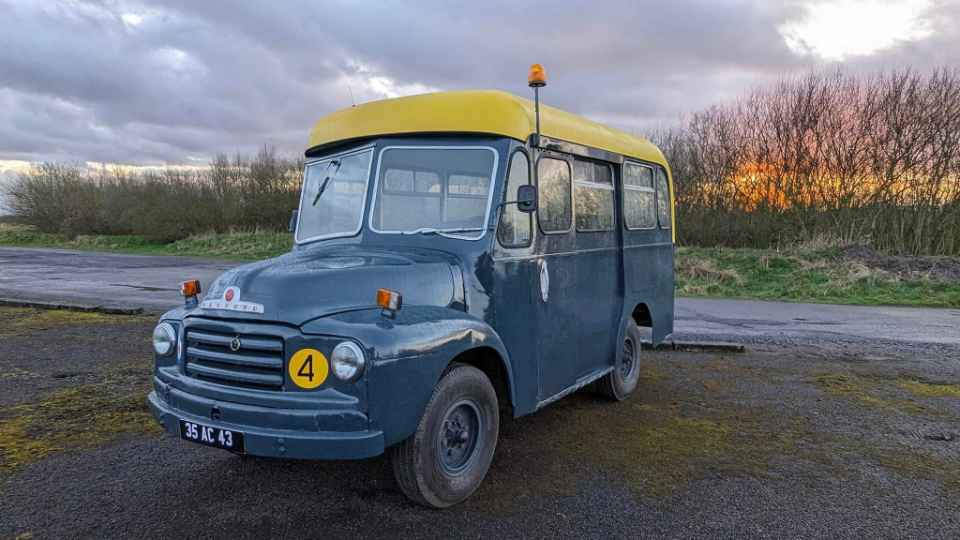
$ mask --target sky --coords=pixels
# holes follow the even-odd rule
[[[871,71],[907,67],[960,66],[960,0],[711,0],[523,1],[446,2],[381,0],[377,2],[176,0],[151,2],[99,0],[0,0],[0,177],[39,161],[93,162],[148,166],[206,164],[216,153],[251,153],[266,143],[289,155],[302,152],[312,123],[327,113],[358,103],[395,96],[450,89],[496,88],[527,96],[526,70],[533,61],[545,65],[550,85],[541,93],[545,102],[634,133],[676,123],[685,114],[734,99],[743,92],[786,76],[821,70]]]

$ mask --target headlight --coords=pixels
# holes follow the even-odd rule
[[[342,342],[333,349],[331,358],[331,362],[335,376],[344,381],[349,381],[354,380],[359,376],[363,369],[365,362],[364,354],[360,347],[352,342]]]
[[[168,323],[160,323],[155,329],[153,333],[153,346],[156,353],[161,356],[166,356],[174,351],[177,339],[176,330]]]

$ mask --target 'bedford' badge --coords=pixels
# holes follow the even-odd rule
[[[203,301],[200,306],[205,309],[213,309],[237,311],[250,313],[263,314],[265,309],[262,304],[250,302],[244,302],[240,300],[241,292],[239,288],[235,286],[231,286],[226,289],[220,299],[208,299]],[[233,347],[233,343],[231,343],[231,348]],[[238,348],[240,346],[238,341]]]

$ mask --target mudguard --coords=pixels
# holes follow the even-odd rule
[[[370,429],[383,430],[386,447],[402,441],[414,432],[438,380],[451,360],[465,351],[481,348],[489,349],[498,355],[508,379],[507,386],[512,403],[517,403],[516,388],[509,356],[499,336],[488,324],[464,312],[444,307],[420,306],[405,306],[391,317],[376,308],[346,312],[311,321],[302,327],[303,333],[348,338],[358,341],[366,349],[368,366],[365,372],[369,394]]]

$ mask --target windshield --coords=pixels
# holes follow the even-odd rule
[[[370,165],[373,149],[368,149],[354,153],[309,163],[305,166],[304,181],[300,204],[300,211],[297,224],[296,237],[297,243],[320,238],[355,234],[360,230]]]
[[[450,235],[471,239],[482,237],[490,204],[497,154],[492,148],[474,147],[395,147],[385,149],[381,154],[374,205],[370,220],[372,230],[385,233],[430,234]]]

